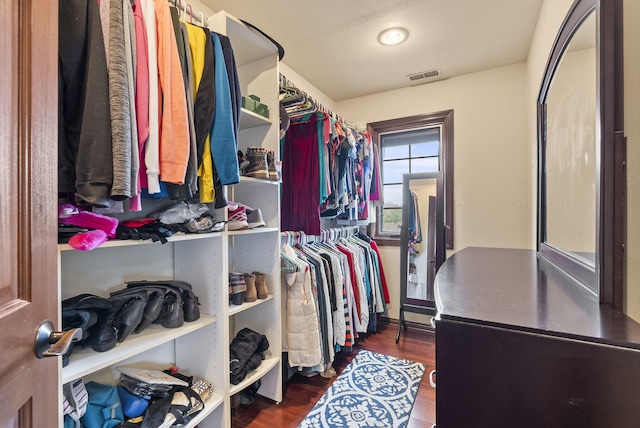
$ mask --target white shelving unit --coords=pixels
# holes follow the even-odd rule
[[[182,373],[212,382],[215,394],[205,403],[205,409],[187,426],[205,428],[231,428],[230,397],[260,379],[262,383],[258,393],[279,403],[282,399],[281,293],[279,259],[280,205],[280,187],[278,182],[242,177],[240,183],[226,188],[227,198],[261,209],[266,226],[246,231],[226,231],[209,234],[175,235],[165,244],[149,241],[110,241],[91,251],[77,251],[65,244],[58,245],[58,288],[61,301],[85,292],[108,298],[110,292],[122,289],[127,281],[173,279],[189,281],[200,302],[201,319],[173,330],[153,324],[140,334],[132,334],[110,351],[100,353],[78,347],[73,352],[68,366],[61,370],[59,385],[81,378],[115,385],[119,377],[118,366],[132,366],[163,370],[175,364]],[[238,149],[246,152],[247,147],[264,147],[279,154],[278,57],[276,47],[224,11],[209,17],[210,29],[229,36],[234,52],[243,95],[256,94],[269,108],[270,118],[242,109]],[[229,346],[236,333],[246,327],[267,336],[270,345],[265,360],[238,385],[231,385],[229,374]],[[230,304],[228,296],[228,276],[230,272],[265,272],[269,293],[268,298],[236,306]],[[58,420],[62,427],[62,414]]]
[[[266,226],[246,231],[236,231],[227,233],[229,271],[248,273],[256,271],[265,273],[269,292],[269,298],[238,306],[230,305],[226,314],[228,321],[230,341],[242,329],[246,327],[265,335],[270,343],[266,359],[238,385],[230,385],[228,396],[239,392],[260,379],[261,385],[258,393],[279,403],[282,399],[282,387],[281,298],[279,252],[280,226],[280,186],[278,182],[242,176],[239,184],[227,188],[228,199],[260,209]],[[222,11],[208,18],[212,31],[229,36],[234,51],[242,96],[257,95],[262,103],[268,105],[269,113],[268,119],[244,108],[241,112],[240,129],[238,145],[240,150],[246,153],[248,147],[263,147],[275,153],[278,159],[279,147],[279,67],[277,49],[270,41],[248,28],[233,16]]]

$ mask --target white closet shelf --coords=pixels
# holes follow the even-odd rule
[[[229,393],[233,395],[241,391],[260,379],[279,363],[279,358],[275,357],[269,357],[262,361],[262,362],[258,368],[248,373],[244,380],[237,385],[231,385]]]
[[[113,349],[105,352],[95,352],[89,347],[84,348],[76,347],[71,355],[68,366],[62,369],[62,384],[66,383],[97,371],[101,369],[115,364],[128,358],[163,344],[217,322],[217,317],[202,313],[198,320],[191,322],[185,322],[182,327],[169,329],[153,323],[140,334],[131,334],[121,343],[117,343]]]
[[[236,314],[254,307],[268,301],[273,299],[275,297],[270,293],[266,299],[258,299],[254,302],[246,302],[240,305],[229,304],[229,311],[228,313],[230,317]]]
[[[266,233],[270,233],[279,232],[279,228],[275,227],[259,227],[257,228],[245,230],[229,231],[228,233],[230,236],[245,235],[259,234]]]
[[[255,62],[264,58],[273,57],[275,66],[278,52],[274,44],[264,37],[256,32],[250,29],[238,19],[224,11],[220,11],[209,18],[210,28],[214,28],[221,33],[225,34],[231,39],[236,63],[238,67]]]
[[[271,125],[272,123],[271,119],[258,114],[249,110],[242,108],[240,118],[240,129],[247,129],[267,125]]]
[[[214,411],[222,404],[224,400],[223,396],[214,392],[210,398],[204,402],[205,406],[203,410],[190,421],[185,427],[187,428],[191,428],[195,427],[201,422],[210,414]]]
[[[159,242],[154,242],[150,239],[144,240],[123,240],[113,239],[104,243],[95,249],[96,250],[103,248],[120,247],[143,245],[164,245]],[[167,238],[168,242],[174,242],[195,240],[215,238],[218,238],[222,236],[222,232],[211,232],[213,233],[199,234],[177,234]],[[58,251],[80,251],[73,248],[68,244],[58,244]]]
[[[240,179],[241,183],[247,183],[265,185],[274,185],[276,186],[280,184],[280,181],[263,179],[245,176],[241,176]]]

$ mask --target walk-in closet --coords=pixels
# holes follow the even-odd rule
[[[640,232],[638,214],[640,87],[637,76],[640,3],[636,0],[390,0],[304,2],[246,0],[17,0],[0,2],[0,223],[2,268],[0,278],[0,427],[23,428],[297,428],[638,427],[640,384]]]

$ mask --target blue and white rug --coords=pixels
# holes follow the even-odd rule
[[[361,428],[366,427],[403,428],[407,425],[421,381],[425,372],[426,366],[420,363],[414,362],[363,350],[359,352],[329,388],[297,428]]]

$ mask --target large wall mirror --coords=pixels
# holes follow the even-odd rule
[[[400,293],[400,317],[396,342],[398,342],[402,326],[407,327],[405,319],[405,312],[417,313],[427,315],[435,315],[436,311],[434,288],[435,277],[438,270],[446,258],[446,249],[444,205],[444,181],[442,172],[403,174],[403,200],[400,256],[401,270]]]
[[[538,103],[539,190],[538,201],[538,248],[540,253],[576,279],[590,292],[598,296],[601,302],[621,308],[623,279],[624,205],[625,180],[624,173],[624,140],[622,132],[621,53],[621,34],[620,27],[621,5],[619,0],[575,0],[563,24],[553,46],[542,83]]]

